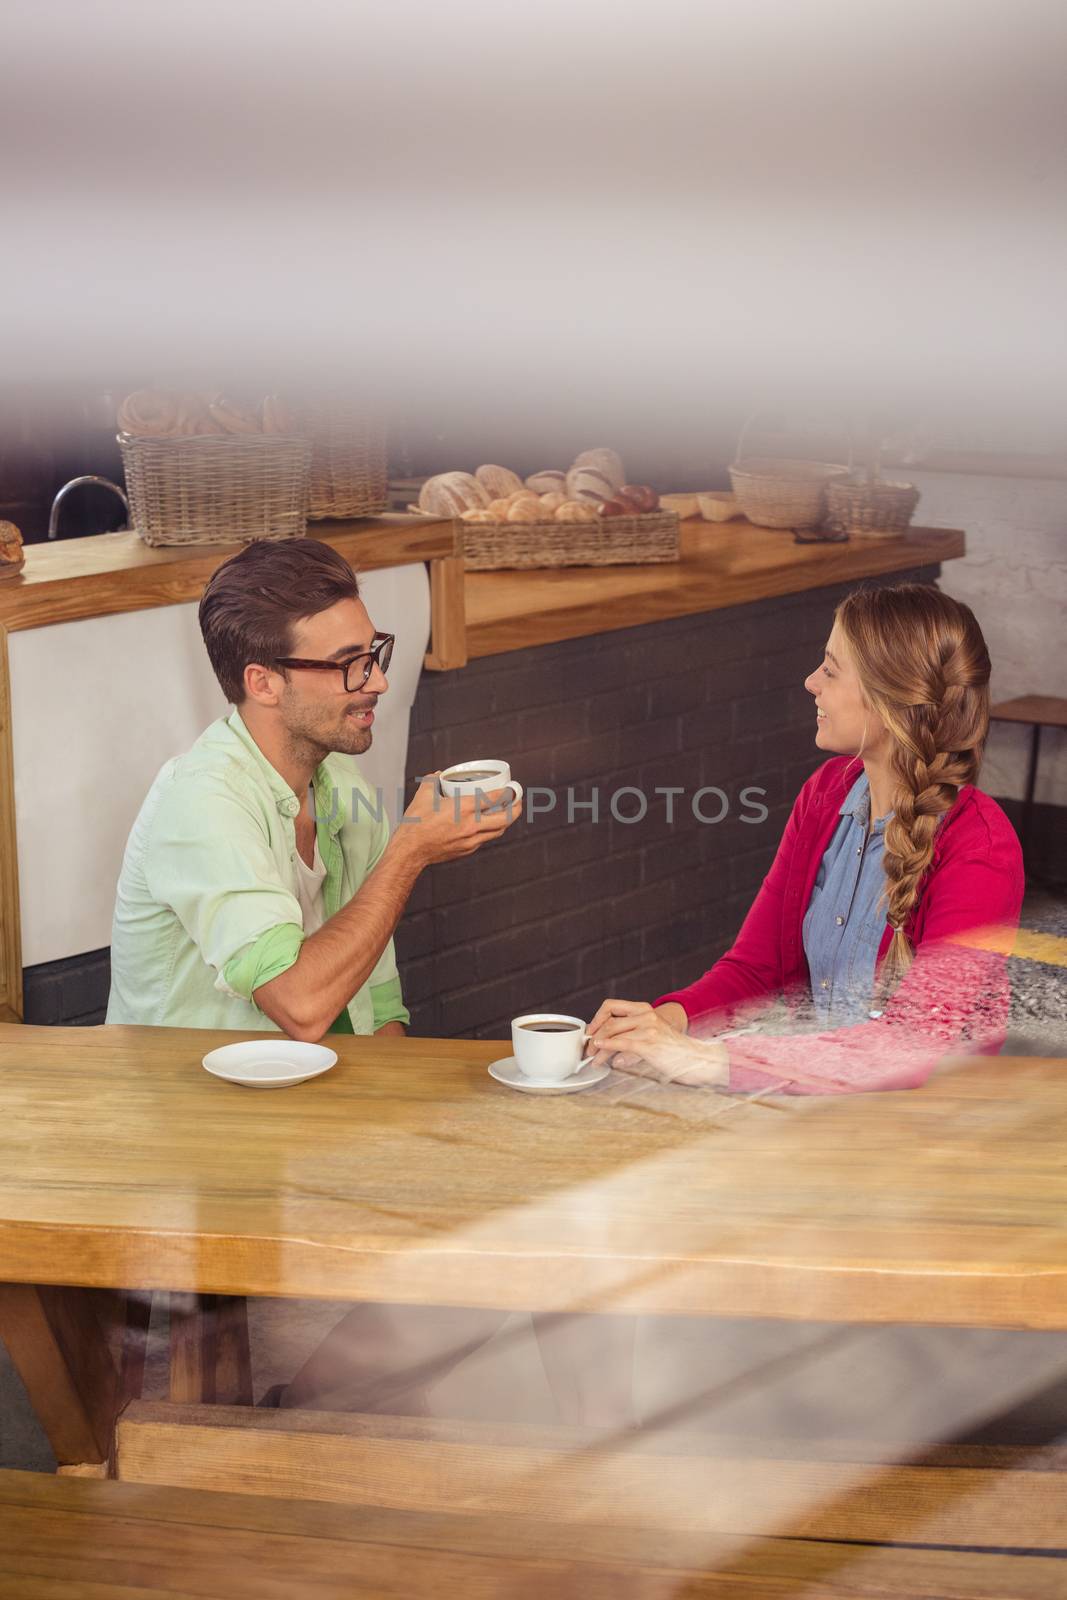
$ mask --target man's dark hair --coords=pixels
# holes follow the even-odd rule
[[[217,569],[205,588],[199,607],[200,627],[213,670],[228,701],[238,705],[245,699],[244,670],[251,663],[268,665],[292,653],[292,632],[295,622],[314,615],[345,599],[359,599],[359,588],[355,573],[342,556],[329,545],[309,537],[286,541],[255,540]]]

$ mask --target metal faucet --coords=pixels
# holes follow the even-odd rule
[[[71,480],[61,487],[53,501],[50,514],[47,537],[51,541],[57,538],[59,511],[61,503],[70,491],[81,486],[91,484],[107,488],[114,492],[122,502],[128,517],[129,511],[129,502],[123,489],[111,480],[97,475],[84,475]]]

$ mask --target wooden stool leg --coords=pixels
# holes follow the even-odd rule
[[[121,1404],[142,1398],[146,1355],[153,1296],[148,1292],[130,1291],[126,1295],[120,1378]]]
[[[213,1403],[215,1399],[215,1318],[216,1296],[171,1293],[169,1299],[170,1327],[170,1400],[177,1403]]]
[[[1031,864],[1031,849],[1034,801],[1040,746],[1041,724],[1034,722],[1031,732],[1031,742],[1025,795],[1023,807],[1021,842],[1025,869],[1029,875]]]
[[[252,1405],[252,1384],[246,1300],[241,1296],[170,1294],[170,1400],[178,1403]]]
[[[0,1286],[0,1334],[27,1390],[28,1397],[61,1466],[104,1461],[108,1456],[119,1396],[118,1375],[94,1308],[91,1289],[8,1284]]]
[[[218,1300],[215,1337],[215,1394],[217,1404],[252,1406],[252,1378],[247,1307],[247,1299],[242,1296],[220,1296]]]

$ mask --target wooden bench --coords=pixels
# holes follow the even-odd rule
[[[313,1500],[402,1511],[532,1517],[556,1525],[599,1525],[709,1535],[1041,1549],[1067,1548],[1067,1451],[1051,1446],[1028,1451],[986,1446],[933,1449],[908,1459],[902,1452],[843,1443],[801,1443],[627,1434],[611,1442],[583,1430],[302,1411],[257,1411],[236,1407],[186,1407],[141,1402],[128,1407],[117,1426],[115,1472],[120,1480],[160,1486],[234,1490],[292,1501]],[[1067,1564],[1060,1570],[1067,1594]]]
[[[963,1600],[1061,1600],[1067,1563],[1049,1556],[852,1545],[827,1541],[714,1535],[621,1526],[558,1524],[535,1516],[461,1515],[358,1507],[0,1471],[0,1600],[232,1600],[358,1600],[361,1595],[403,1600],[476,1595],[482,1600],[651,1600],[780,1600],[799,1595],[906,1600],[935,1596]]]

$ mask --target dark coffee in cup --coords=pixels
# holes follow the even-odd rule
[[[533,1022],[519,1024],[520,1027],[528,1031],[546,1033],[564,1033],[576,1031],[577,1025],[563,1022]]]
[[[501,776],[499,771],[487,769],[463,769],[446,771],[443,775],[446,780],[455,783],[485,783],[495,778],[499,783]]]

